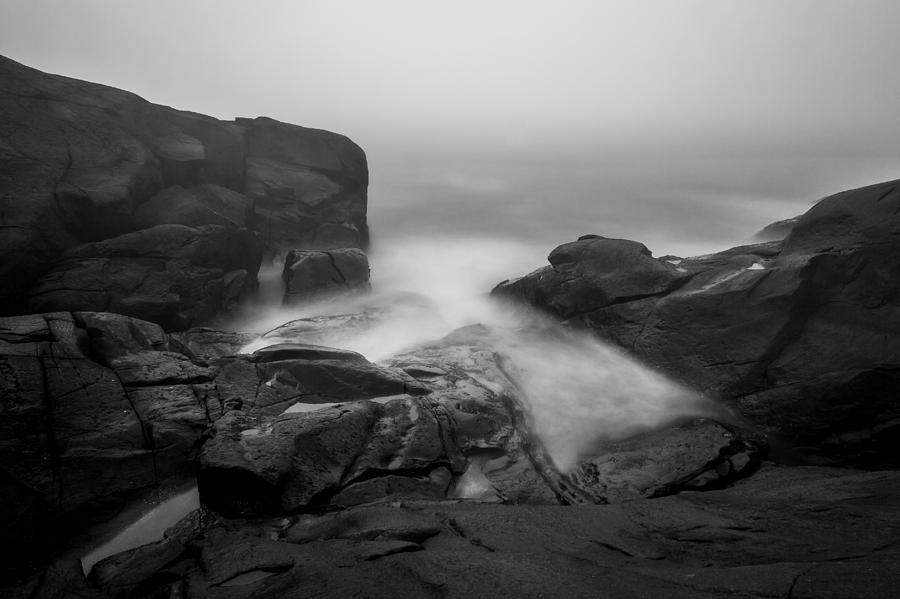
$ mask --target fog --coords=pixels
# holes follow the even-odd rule
[[[638,239],[659,255],[705,252],[744,241],[769,221],[793,216],[827,193],[897,177],[900,77],[894,58],[900,55],[900,5],[892,0],[681,0],[568,0],[554,3],[535,0],[460,0],[451,4],[411,0],[272,0],[260,5],[239,0],[78,1],[7,0],[0,5],[0,52],[36,68],[121,87],[155,102],[226,118],[261,115],[346,134],[366,149],[371,169],[370,220],[376,245],[404,233],[480,234],[525,239],[551,247],[587,232]]]
[[[616,440],[689,416],[726,414],[709,400],[675,384],[652,369],[587,334],[563,329],[545,317],[490,300],[488,290],[511,273],[523,273],[544,259],[539,244],[497,236],[429,235],[388,236],[371,255],[373,293],[283,307],[277,284],[272,286],[264,303],[249,310],[233,327],[262,335],[242,348],[246,353],[279,342],[311,343],[354,350],[377,362],[439,339],[460,327],[476,324],[488,325],[490,333],[484,339],[500,356],[524,407],[531,413],[534,429],[557,468],[567,472],[602,441]],[[295,326],[287,330],[278,327],[295,320],[312,318],[326,326]],[[292,411],[305,411],[326,406],[295,406]]]

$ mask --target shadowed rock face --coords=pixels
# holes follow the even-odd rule
[[[4,569],[13,569],[31,556],[54,551],[52,536],[58,532],[58,517],[89,517],[103,508],[115,508],[125,493],[153,486],[173,476],[190,473],[200,439],[218,408],[215,399],[209,396],[213,372],[172,351],[163,330],[155,324],[113,314],[81,312],[63,312],[0,319],[0,460],[3,472],[0,484],[5,555],[15,546],[15,559],[4,563]]]
[[[253,224],[253,201],[242,194],[214,184],[204,184],[187,189],[177,185],[165,189],[139,206],[134,215],[135,226],[142,229],[162,224],[177,224],[193,227],[198,227],[211,224],[237,228],[251,228]]]
[[[30,292],[26,307],[32,313],[64,310],[107,310],[159,323],[167,330],[182,330],[195,325],[208,323],[218,314],[235,306],[239,300],[257,287],[256,275],[262,256],[262,247],[253,231],[211,225],[194,228],[177,225],[162,225],[104,241],[82,245],[65,253],[49,273],[39,279]]]
[[[87,82],[46,74],[0,56],[0,203],[0,276],[6,284],[0,291],[0,314],[22,313],[27,289],[53,265],[64,250],[85,243],[101,241],[157,224],[172,223],[200,226],[212,224],[255,228],[269,252],[282,254],[290,249],[360,247],[367,245],[366,210],[367,167],[364,152],[349,139],[333,133],[281,123],[268,118],[240,119],[232,122],[152,104],[131,93]]]
[[[634,286],[635,278],[653,259],[639,251],[621,271],[618,266],[633,242],[616,242],[612,247],[596,248],[596,240],[586,239],[554,250],[575,259],[547,267],[515,281],[499,284],[493,295],[526,301],[579,326],[586,326],[693,387],[727,402],[768,432],[786,436],[796,450],[808,455],[871,463],[891,461],[900,428],[900,277],[895,266],[900,258],[900,183],[894,181],[834,195],[825,199],[800,218],[785,241],[735,248],[713,255],[684,259],[669,257],[657,260],[656,270],[672,269],[681,275],[678,284],[663,290],[641,277]],[[628,296],[616,291],[628,284]]]

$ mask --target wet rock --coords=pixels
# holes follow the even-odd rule
[[[14,569],[17,562],[54,551],[46,536],[56,534],[59,520],[76,513],[89,518],[115,507],[125,493],[152,486],[190,471],[200,440],[209,424],[206,392],[212,372],[191,364],[183,355],[170,351],[163,331],[156,325],[119,315],[80,312],[44,314],[0,319],[0,388],[2,392],[0,427],[0,458],[6,474],[0,484],[3,501],[4,550],[15,544],[17,557],[6,562]]]
[[[249,413],[275,416],[296,403],[315,404],[352,401],[409,394],[420,395],[429,393],[428,387],[400,370],[378,366],[367,361],[362,355],[345,350],[300,344],[276,344],[258,350],[251,355],[220,359],[216,364],[216,385],[221,401],[244,407]]]
[[[168,330],[182,330],[211,320],[220,312],[234,307],[242,296],[255,289],[262,249],[254,233],[248,230],[209,226],[194,228],[177,225],[162,225],[146,230],[79,247],[67,253],[30,291],[28,309],[35,312],[63,310],[111,311],[158,323]]]
[[[284,304],[295,303],[324,295],[365,291],[369,291],[369,265],[365,254],[360,250],[353,248],[344,248],[329,251],[293,250],[287,254],[282,277],[285,285]]]
[[[690,279],[690,274],[665,261],[653,259],[648,249],[640,243],[626,240],[589,236],[578,241],[562,245],[553,250],[548,258],[551,265],[514,281],[501,283],[492,293],[497,296],[522,299],[566,318],[607,306],[670,293]]]
[[[291,341],[335,347],[342,347],[366,335],[377,335],[376,331],[404,320],[412,321],[434,315],[434,307],[431,301],[419,294],[411,293],[392,293],[384,295],[379,294],[356,296],[350,312],[343,314],[317,316],[290,321],[265,333],[261,338],[274,343],[280,341]]]
[[[209,363],[223,357],[233,356],[239,353],[241,348],[251,342],[255,336],[250,334],[230,331],[222,331],[205,327],[195,327],[185,331],[173,333],[169,336],[170,342],[182,353],[189,356],[195,361],[199,361]]]
[[[574,484],[587,491],[601,503],[613,503],[645,497],[655,497],[687,489],[703,489],[728,486],[740,477],[749,475],[759,464],[764,454],[765,441],[747,432],[706,419],[698,419],[633,437],[617,443],[603,443],[593,452],[595,456],[579,462],[575,470],[569,474]]]
[[[338,506],[352,506],[382,501],[389,497],[393,500],[408,499],[433,499],[438,500],[447,498],[454,477],[452,472],[446,467],[440,466],[425,474],[383,475],[353,483],[347,486],[331,499],[332,504]]]
[[[576,503],[590,500],[569,483],[555,468],[531,429],[529,416],[518,390],[501,365],[492,330],[479,324],[459,329],[444,338],[388,360],[386,365],[430,374],[426,381],[432,392],[428,397],[442,406],[452,418],[453,436],[467,459],[466,471],[457,477],[450,492],[454,497],[514,503]]]
[[[328,503],[335,494],[355,483],[388,475],[413,476],[443,466],[460,473],[466,462],[452,438],[446,411],[427,399],[409,398],[392,400],[383,405],[372,401],[357,401],[315,411],[283,414],[263,428],[255,428],[257,422],[243,414],[229,412],[216,423],[214,436],[204,445],[200,462],[199,484],[202,500],[219,512],[230,514],[289,513],[305,506]]]

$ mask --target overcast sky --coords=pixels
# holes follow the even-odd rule
[[[231,0],[0,0],[0,53],[39,69],[121,87],[155,102],[227,118],[262,115],[343,133],[360,143],[369,155],[376,192],[400,194],[427,176],[451,189],[488,194],[511,189],[510,170],[496,161],[495,173],[484,165],[500,157],[514,157],[518,171],[535,178],[542,166],[558,179],[579,168],[616,185],[599,184],[578,193],[597,196],[632,187],[623,173],[655,180],[647,185],[662,191],[687,181],[700,193],[744,194],[764,201],[807,202],[822,194],[900,175],[900,67],[900,3],[895,0],[660,0],[582,1],[272,0],[252,2]],[[428,163],[412,172],[411,163]]]

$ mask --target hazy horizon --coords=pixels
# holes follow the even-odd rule
[[[900,5],[887,1],[796,0],[587,2],[458,2],[450,6],[406,0],[383,3],[355,1],[190,2],[6,0],[0,7],[0,52],[33,68],[122,88],[154,102],[227,119],[259,115],[348,135],[367,152],[371,175],[369,214],[374,250],[394,237],[425,234],[493,236],[530,241],[545,255],[553,247],[587,232],[642,241],[657,255],[707,252],[746,242],[766,223],[798,214],[823,195],[897,177],[900,76],[890,59],[900,54]]]

